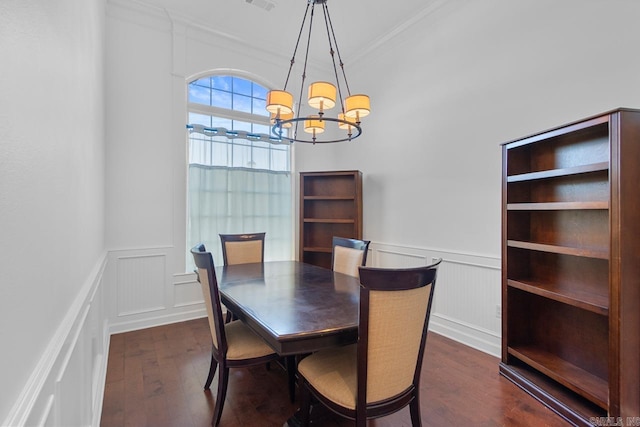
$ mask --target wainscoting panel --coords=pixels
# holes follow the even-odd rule
[[[109,339],[107,324],[103,308],[104,303],[102,289],[104,285],[104,273],[107,261],[106,252],[97,263],[43,354],[8,416],[4,421],[0,420],[0,425],[13,426],[76,426],[99,425],[106,372],[106,356]]]
[[[122,256],[117,258],[117,308],[118,316],[123,316],[161,310],[165,309],[166,254],[148,254],[150,255]]]
[[[206,316],[201,289],[194,273],[189,273],[172,271],[178,257],[185,257],[181,250],[178,254],[172,246],[159,246],[155,247],[113,251],[109,252],[109,263],[106,274],[108,282],[112,284],[108,289],[108,299],[112,302],[106,306],[108,310],[107,314],[111,334],[140,329],[202,317]]]
[[[174,307],[198,306],[203,307],[204,302],[200,283],[197,280],[194,273],[188,274],[175,274],[173,283],[174,297]]]
[[[501,287],[500,258],[444,251],[435,249],[409,247],[371,242],[370,248],[370,260],[369,265],[388,268],[405,268],[430,264],[439,258],[443,258],[439,270],[430,327],[433,331],[498,357],[501,351],[501,321],[500,317],[501,301]]]
[[[90,419],[90,408],[87,404],[74,408],[74,403],[78,396],[91,396],[90,388],[92,376],[86,370],[91,365],[85,361],[91,360],[91,356],[87,350],[87,341],[84,335],[89,308],[88,305],[80,318],[80,322],[83,326],[73,338],[71,345],[62,365],[55,383],[56,421],[56,425],[80,426]]]

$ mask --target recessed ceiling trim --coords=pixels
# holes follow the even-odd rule
[[[245,0],[245,2],[263,9],[268,12],[276,6],[276,2],[272,0]]]

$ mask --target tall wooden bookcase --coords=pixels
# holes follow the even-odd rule
[[[575,425],[593,425],[593,417],[619,417],[627,425],[627,417],[640,417],[640,110],[619,109],[525,138],[503,144],[502,219],[502,290],[503,308],[501,373]]]
[[[328,172],[300,172],[300,227],[299,260],[303,262],[321,266],[331,269],[332,240],[333,236],[362,239],[362,173],[358,171],[332,171]]]

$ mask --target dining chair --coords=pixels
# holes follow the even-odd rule
[[[405,269],[391,269],[360,267],[360,290],[358,339],[357,344],[319,351],[303,359],[298,366],[301,383],[301,424],[308,427],[311,398],[312,394],[321,403],[339,415],[356,421],[356,426],[365,427],[367,419],[380,417],[396,412],[409,404],[412,426],[421,427],[419,384],[429,321],[436,281],[439,260],[432,265]],[[406,316],[407,311],[413,315]]]
[[[224,265],[231,265],[264,262],[264,251],[265,231],[260,233],[240,234],[219,234],[222,246],[223,260]]]
[[[225,266],[250,263],[260,263],[264,262],[264,244],[266,232],[258,232],[260,233],[230,234],[219,234],[222,246],[223,262]],[[289,375],[289,395],[292,402],[295,400],[295,373],[292,360],[294,360],[294,356],[288,356],[283,364]],[[227,308],[227,312],[225,321],[229,322],[238,318]],[[267,362],[267,369],[270,369],[270,364]]]
[[[223,261],[224,265],[231,265],[251,263],[257,263],[264,262],[264,249],[265,231],[260,233],[228,234],[219,234],[222,247]],[[229,322],[236,319],[233,313],[227,309],[225,322]]]
[[[350,275],[354,277],[358,277],[358,267],[366,265],[366,260],[370,241],[338,237],[334,236],[332,243],[332,260],[331,264],[334,271]]]
[[[230,368],[242,368],[265,363],[280,358],[268,344],[241,321],[237,320],[225,323],[223,319],[217,280],[211,253],[206,251],[205,246],[201,244],[191,249],[197,269],[197,276],[202,288],[213,343],[212,348],[210,367],[204,390],[209,389],[218,366],[220,366],[217,393],[212,425],[217,426],[221,417],[227,390]]]

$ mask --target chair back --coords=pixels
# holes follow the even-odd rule
[[[229,265],[264,262],[264,248],[265,232],[260,233],[244,234],[219,234],[221,240],[224,265]]]
[[[207,252],[204,245],[200,244],[191,249],[197,269],[197,276],[202,288],[214,349],[214,351],[223,356],[227,354],[227,345],[222,311],[216,274],[215,272],[213,258],[210,252]]]
[[[441,260],[429,266],[404,269],[388,269],[365,267],[360,267],[360,301],[358,350],[358,381],[357,408],[365,408],[368,403],[378,402],[409,392],[418,387],[434,291],[436,282],[437,268]]]
[[[354,277],[358,277],[358,268],[365,265],[368,252],[368,248],[370,241],[337,237],[334,236],[332,243],[332,270],[341,273],[350,275]]]

